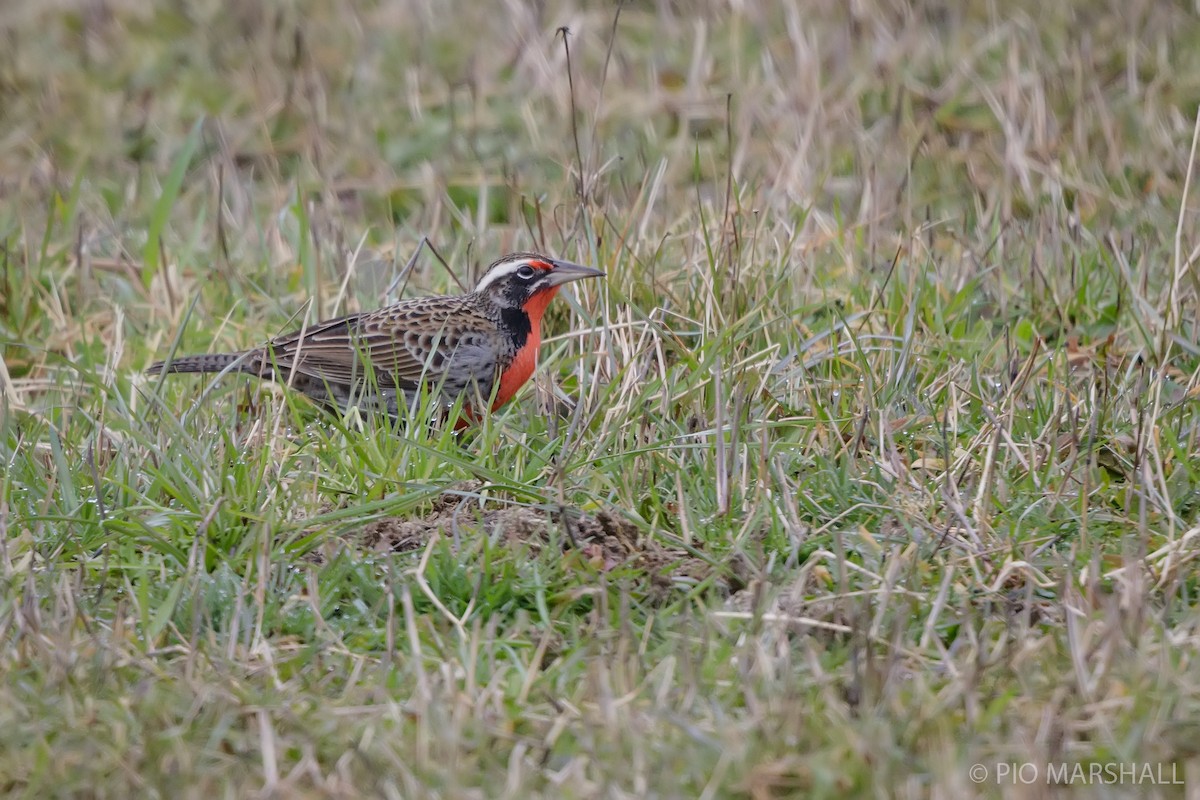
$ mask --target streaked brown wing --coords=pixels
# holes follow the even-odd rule
[[[430,359],[430,352],[435,347],[447,354],[453,352],[462,329],[480,330],[495,326],[490,321],[464,308],[461,298],[424,298],[400,303],[385,308],[322,322],[272,341],[265,349],[268,364],[273,363],[285,377],[292,370],[332,383],[351,384],[363,381],[373,368],[378,385],[414,389],[423,379],[431,383],[440,379],[440,368],[448,359]]]

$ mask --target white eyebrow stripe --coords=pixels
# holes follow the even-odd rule
[[[513,274],[522,267],[529,264],[530,259],[522,259],[499,265],[487,272],[477,285],[475,291],[478,292],[483,290],[498,280],[502,278]]]

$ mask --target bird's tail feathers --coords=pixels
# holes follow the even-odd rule
[[[156,362],[147,369],[147,373],[154,375],[166,373],[216,373],[224,371],[232,366],[231,372],[239,372],[246,371],[245,367],[240,366],[237,362],[245,362],[247,353],[216,353],[196,355],[183,356],[165,361]]]

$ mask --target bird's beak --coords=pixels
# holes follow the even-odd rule
[[[571,282],[588,278],[599,277],[604,277],[605,273],[601,270],[565,261],[553,260],[554,269],[549,272],[549,286],[559,286]]]

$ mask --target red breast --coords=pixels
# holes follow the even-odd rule
[[[525,304],[524,309],[530,319],[530,331],[523,346],[518,350],[509,366],[502,372],[494,401],[491,407],[493,411],[507,403],[532,375],[536,368],[539,349],[541,340],[540,331],[541,320],[548,305],[560,288],[556,286],[544,290],[536,294]]]
[[[542,318],[549,304],[559,291],[559,286],[552,286],[533,295],[522,308],[529,317],[530,329],[524,342],[507,367],[501,372],[491,410],[495,411],[507,403],[531,377],[536,369],[541,340],[540,330]],[[468,405],[454,427],[459,430],[479,420]]]

